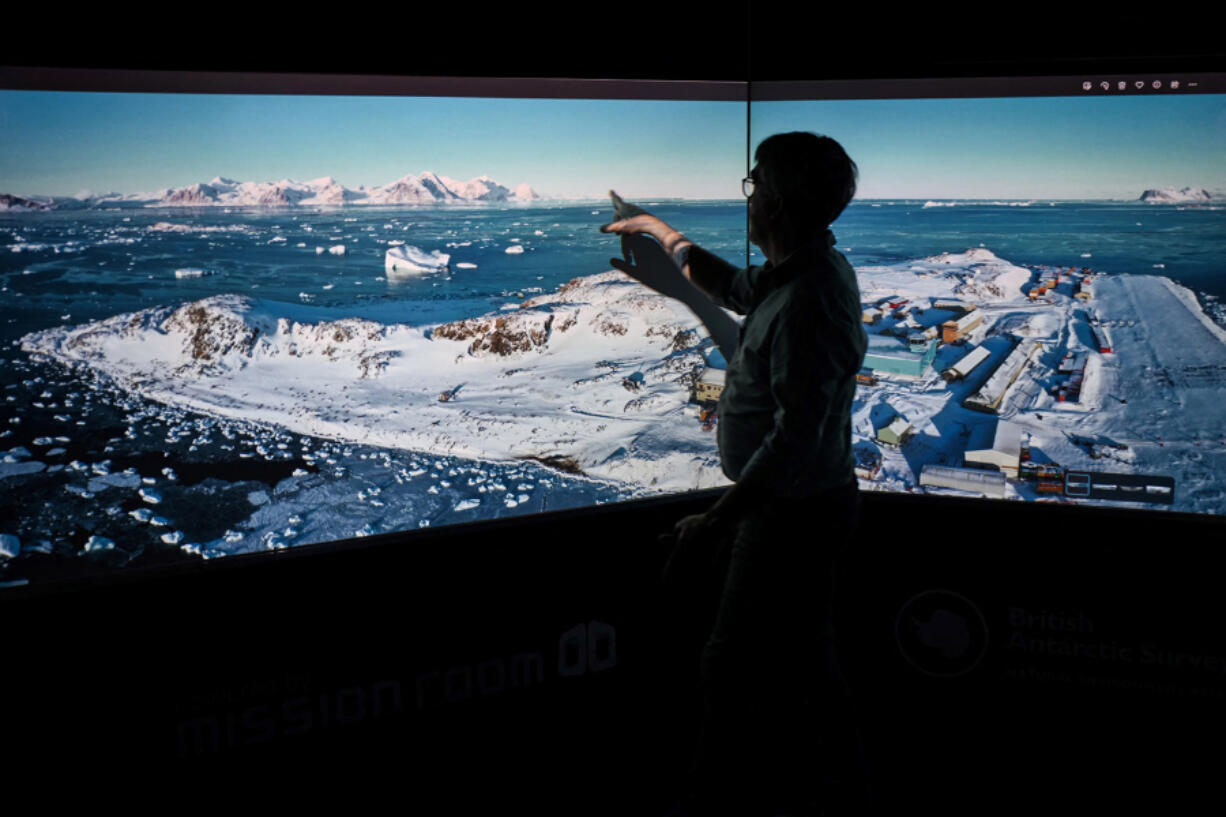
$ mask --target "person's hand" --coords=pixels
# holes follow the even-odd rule
[[[613,191],[609,191],[617,220],[600,228],[601,233],[613,233],[625,236],[643,234],[649,235],[665,245],[672,236],[680,237],[680,233],[661,219],[649,213],[636,205],[626,202]]]
[[[674,535],[679,546],[693,540],[704,536],[712,527],[708,514],[697,514],[682,518],[674,525]]]
[[[705,513],[685,517],[675,524],[673,536],[661,538],[671,540],[673,544],[672,551],[663,570],[662,579],[665,586],[676,587],[689,583],[699,577],[714,556],[716,547],[715,526]]]
[[[609,262],[611,266],[665,296],[688,302],[695,298],[699,293],[674,260],[656,240],[640,234],[627,234],[622,236],[622,247],[625,259],[612,258]]]

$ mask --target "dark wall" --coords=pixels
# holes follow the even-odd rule
[[[283,9],[202,7],[193,20],[169,19],[164,10],[85,10],[66,17],[53,9],[28,8],[15,21],[0,61],[12,65],[149,68],[153,69],[450,75],[552,76],[747,80],[982,73],[1011,75],[1161,62],[1202,67],[1226,53],[1214,27],[1190,13],[1163,13],[1157,8],[1090,10],[1067,7],[1043,13],[1024,8],[985,7],[957,12],[929,10],[887,11],[861,5],[822,9],[779,3],[746,3],[735,13],[716,15],[700,7],[677,4],[579,3],[550,2],[480,11],[441,4],[349,15],[336,6],[319,14],[295,14]]]
[[[10,779],[55,791],[88,778],[108,797],[123,779],[130,795],[236,790],[252,779],[286,796],[322,791],[395,793],[407,807],[434,814],[429,804],[473,802],[548,813],[656,813],[685,757],[689,717],[677,646],[663,626],[654,582],[665,554],[654,537],[711,496],[663,500],[192,566],[143,571],[45,589],[19,588],[0,599],[4,767]],[[1026,799],[1061,813],[1072,803],[1124,805],[1143,793],[1173,803],[1207,789],[1224,756],[1213,737],[1226,723],[1226,639],[1220,628],[1223,527],[1218,520],[1135,512],[870,495],[858,545],[845,568],[840,627],[878,793],[889,812],[926,808],[983,813]],[[104,12],[68,20],[35,19],[5,56],[8,64],[159,69],[723,79],[1048,72],[1077,66],[1093,72],[1140,64],[1222,68],[1204,25],[1160,15],[1064,13],[1057,17],[930,18],[863,11],[833,12],[824,28],[765,16],[704,19],[676,9],[557,6],[503,11],[472,26],[460,12],[361,13],[364,18],[284,19],[202,9],[194,23],[160,23],[158,13]]]

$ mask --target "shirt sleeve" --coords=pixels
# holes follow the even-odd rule
[[[726,291],[721,299],[717,302],[720,306],[742,315],[746,314],[752,306],[752,297],[754,285],[761,271],[761,267],[755,266],[738,270],[733,276]]]
[[[822,320],[813,310],[793,301],[779,313],[770,348],[770,389],[776,405],[773,428],[746,464],[737,482],[753,492],[779,496],[794,496],[808,493],[830,476],[819,472],[832,463],[828,434],[840,432],[845,426],[834,414],[845,409],[840,404],[841,381],[848,376],[844,350],[851,342],[851,338],[841,338],[839,327]]]

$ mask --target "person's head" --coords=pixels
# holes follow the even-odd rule
[[[839,143],[829,137],[807,132],[791,132],[772,135],[759,144],[755,152],[755,166],[751,174],[755,184],[750,201],[750,239],[757,243],[768,237],[793,243],[805,241],[822,232],[840,215],[855,194],[858,169]]]

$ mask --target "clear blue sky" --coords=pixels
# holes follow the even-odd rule
[[[508,187],[527,182],[546,196],[600,196],[611,187],[632,199],[663,197],[737,198],[745,166],[745,105],[733,102],[699,102],[63,93],[0,91],[0,192],[24,195],[72,195],[82,190],[132,193],[202,182],[219,175],[242,181],[308,180],[329,174],[348,187],[384,184],[428,169],[463,181],[485,173]],[[859,198],[1136,198],[1146,187],[1195,186],[1226,193],[1226,95],[1128,97],[822,101],[754,103],[751,144],[776,131],[811,130],[830,135],[842,142],[862,170]]]
[[[860,168],[859,198],[1137,198],[1146,188],[1193,186],[1226,193],[1226,95],[1189,95],[1179,96],[1020,98],[933,100],[873,100],[754,103],[750,137],[754,145],[771,133],[795,130],[821,132],[838,140]]]
[[[239,181],[267,182],[287,178],[304,181],[330,175],[346,187],[381,185],[427,169],[462,181],[484,174],[509,187],[526,182],[542,194],[568,197],[603,196],[610,187],[628,197],[738,198],[745,169],[745,104],[734,102],[702,102],[474,99],[406,97],[337,97],[0,91],[0,192],[22,195],[73,195],[80,191],[134,193],[207,181],[218,175]]]

